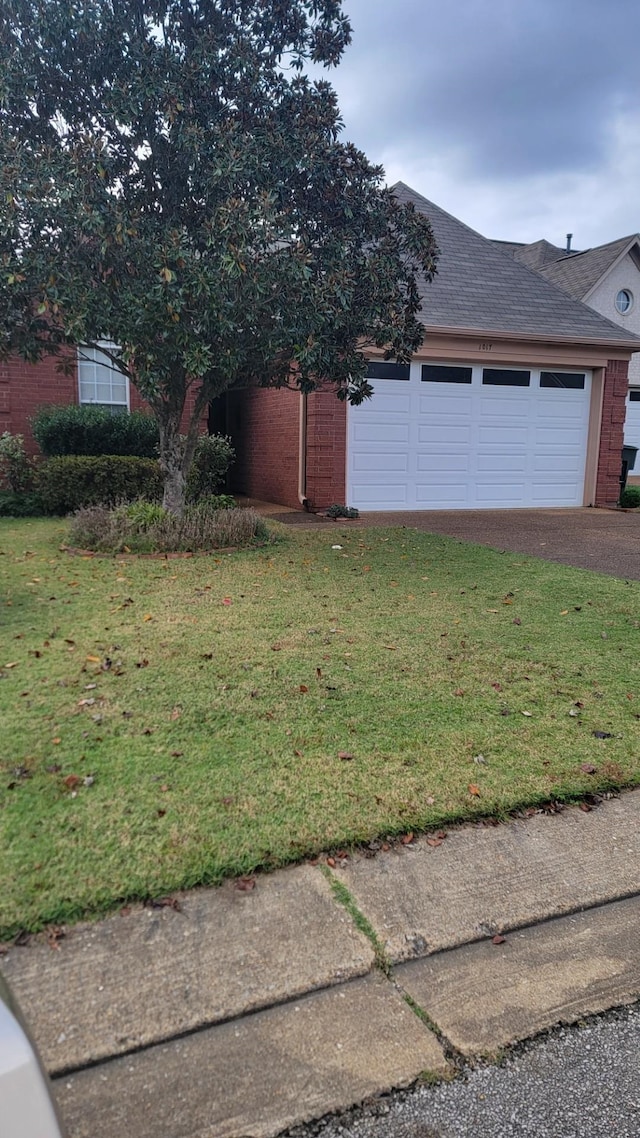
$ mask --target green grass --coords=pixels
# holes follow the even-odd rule
[[[5,934],[105,910],[122,899],[147,896],[285,863],[318,851],[555,799],[640,781],[638,656],[640,639],[640,585],[408,530],[367,530],[336,526],[286,533],[279,544],[266,549],[180,559],[79,558],[60,550],[66,527],[58,521],[14,521],[0,521],[2,762],[0,769],[1,928]],[[70,789],[63,779],[70,775],[95,782]],[[614,736],[596,740],[594,729]]]

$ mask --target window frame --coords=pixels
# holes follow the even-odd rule
[[[617,291],[614,301],[614,306],[618,314],[622,316],[628,316],[634,307],[634,297],[633,293],[629,288],[623,287]],[[619,300],[624,294],[628,299],[628,306],[622,309],[619,305]]]
[[[125,394],[125,401],[83,398],[82,385],[92,382],[97,396],[98,376],[94,371],[94,379],[90,381],[82,377],[82,366],[88,364],[94,368],[106,366],[99,360],[89,358],[88,353],[96,353],[101,351],[101,347],[118,350],[117,343],[107,339],[102,339],[96,342],[96,346],[79,345],[77,349],[77,384],[78,402],[80,406],[93,406],[111,410],[114,413],[121,411],[130,412],[130,388],[129,377],[120,372],[113,365],[108,369],[110,373],[115,373],[124,382]],[[110,375],[109,382],[111,391],[113,395],[113,380]]]

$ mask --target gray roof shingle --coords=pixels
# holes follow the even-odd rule
[[[421,288],[423,322],[428,329],[473,329],[479,332],[502,332],[579,342],[614,343],[638,349],[640,339],[570,296],[556,285],[514,258],[509,251],[504,252],[492,243],[400,181],[391,188],[399,201],[410,202],[430,220],[440,252],[437,275],[431,283],[423,282]]]
[[[632,235],[589,250],[556,260],[555,263],[543,265],[539,270],[548,279],[576,298],[583,299],[606,273],[625,250],[637,239],[637,235]]]

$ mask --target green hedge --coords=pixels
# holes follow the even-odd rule
[[[46,511],[40,496],[36,493],[28,491],[22,492],[16,492],[9,490],[0,490],[0,517],[36,517],[44,515]]]
[[[156,421],[151,415],[136,411],[130,414],[123,410],[114,413],[103,407],[84,405],[42,406],[31,420],[32,433],[41,451],[47,457],[66,455],[120,455],[156,458],[158,453],[158,429]]]
[[[38,467],[37,490],[46,512],[50,514],[66,514],[87,506],[102,504],[111,506],[121,502],[144,498],[150,500],[162,499],[163,482],[158,461],[152,459],[118,455],[86,456],[67,455],[50,458]]]

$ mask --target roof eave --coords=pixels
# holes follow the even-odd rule
[[[452,335],[471,337],[485,341],[491,338],[512,341],[528,341],[532,342],[571,345],[594,348],[610,348],[623,351],[640,352],[640,337],[633,336],[628,339],[609,339],[605,337],[569,336],[558,334],[546,334],[531,332],[518,332],[507,330],[422,324],[427,333]]]

